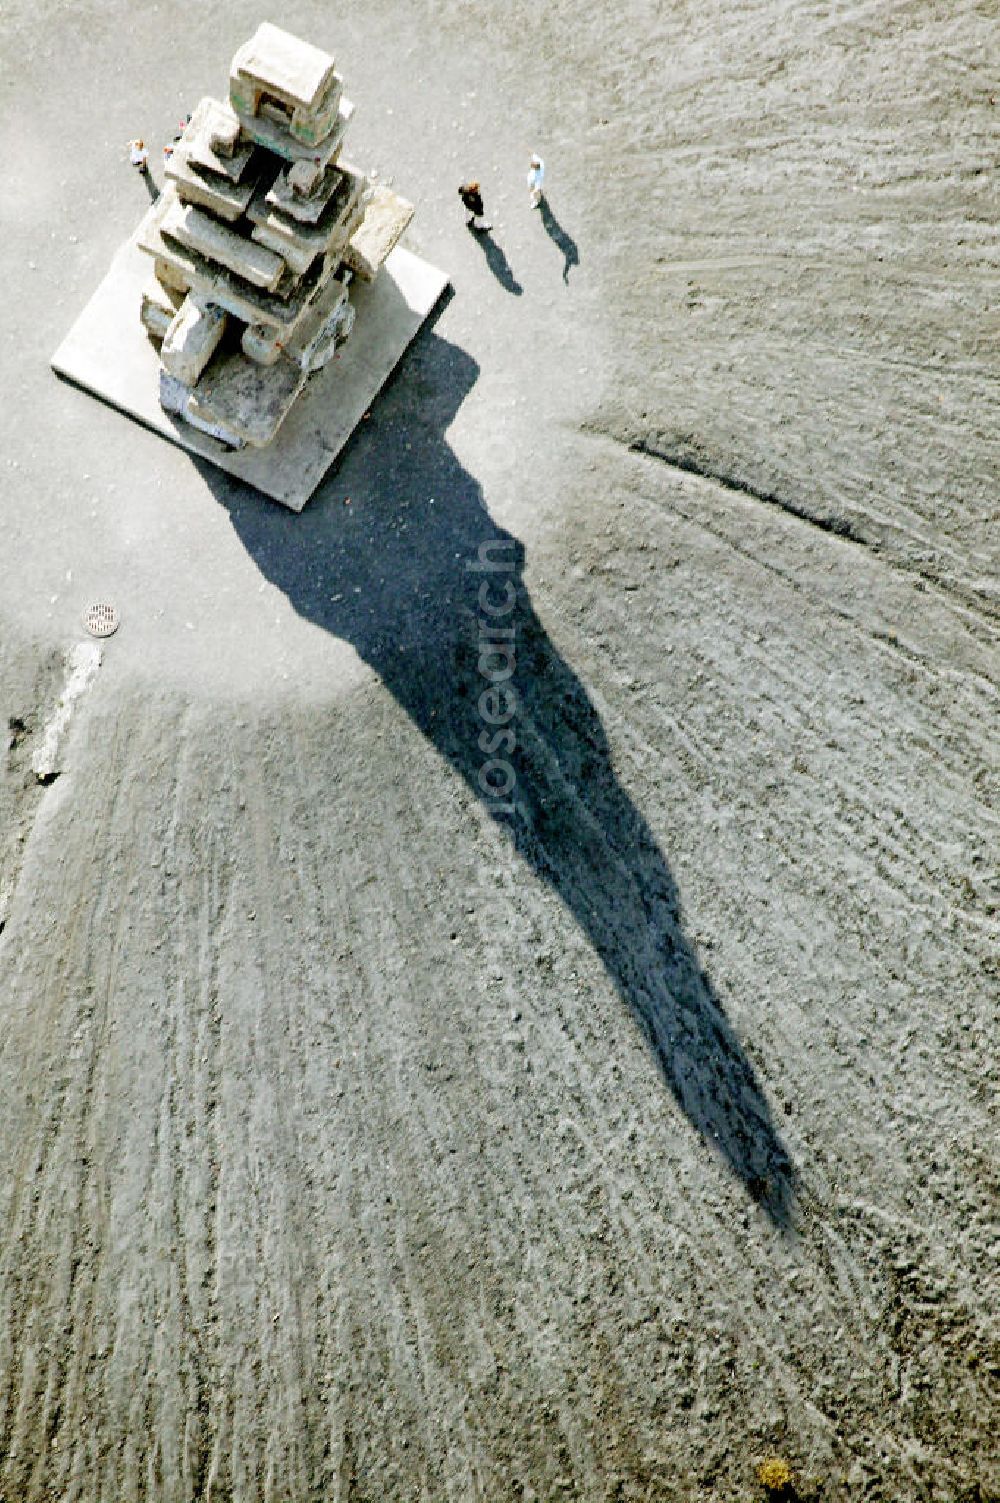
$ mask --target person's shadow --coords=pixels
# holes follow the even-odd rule
[[[488,230],[476,230],[469,224],[469,232],[480,245],[484,253],[488,268],[503,288],[512,295],[519,296],[523,294],[523,288],[516,278],[503,249]]]
[[[563,256],[562,280],[568,285],[569,274],[571,269],[580,263],[579,251],[576,242],[562,226],[552,211],[548,199],[543,193],[539,205],[539,211],[544,229]]]
[[[545,632],[523,580],[524,546],[491,519],[476,481],[443,438],[479,371],[467,353],[425,329],[347,449],[335,478],[327,481],[301,515],[292,514],[203,461],[196,461],[261,573],[282,590],[300,615],[351,644],[503,829],[524,865],[552,887],[591,943],[654,1055],[663,1079],[692,1126],[724,1160],[777,1226],[788,1226],[796,1177],[756,1075],[683,929],[676,885],[652,830],[617,778],[604,729],[586,690]]]
[[[160,190],[155,181],[149,168],[148,163],[143,163],[139,169],[140,174],[146,187],[151,203],[156,203],[160,195]]]

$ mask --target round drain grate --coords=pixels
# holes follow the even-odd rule
[[[83,623],[87,631],[94,637],[107,637],[111,635],[119,628],[119,618],[117,610],[112,605],[105,603],[96,603],[87,608],[83,616]]]

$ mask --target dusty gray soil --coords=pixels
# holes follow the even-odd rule
[[[388,1499],[756,1500],[765,1457],[792,1466],[791,1498],[980,1503],[1000,1497],[997,1188],[997,307],[995,6],[957,3],[671,5],[364,5],[343,16],[300,2],[273,18],[338,52],[358,106],[353,153],[419,202],[410,244],[449,270],[455,288],[307,512],[289,516],[51,377],[46,362],[146,200],[122,147],[137,132],[158,144],[202,93],[223,90],[229,55],[261,17],[250,5],[15,4],[4,7],[2,97],[4,348],[0,850],[0,1503],[352,1503]],[[510,815],[483,791],[484,604],[507,607],[514,661]],[[74,712],[54,781],[33,775],[86,604],[112,599],[123,622]],[[454,189],[470,173],[483,181],[493,240],[468,235]],[[523,180],[531,148],[548,160],[548,206],[532,215]]]

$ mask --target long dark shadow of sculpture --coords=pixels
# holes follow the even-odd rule
[[[294,516],[208,465],[199,465],[251,556],[305,618],[355,645],[417,725],[504,826],[524,863],[552,886],[591,942],[655,1055],[666,1083],[689,1120],[779,1226],[788,1226],[796,1177],[754,1071],[684,933],[675,882],[647,822],[616,779],[603,726],[582,684],[546,635],[522,579],[524,547],[490,518],[478,482],[460,464],[443,436],[479,371],[470,356],[426,330],[354,439],[338,471],[301,515]]]
[[[547,197],[543,193],[539,206],[540,215],[544,229],[549,237],[563,256],[562,280],[568,284],[570,270],[581,263],[577,243],[563,227],[553,213]]]

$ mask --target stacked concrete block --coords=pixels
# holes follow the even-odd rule
[[[176,145],[166,169],[167,185],[141,227],[137,243],[153,260],[153,277],[143,293],[140,317],[151,339],[161,341],[161,404],[167,411],[232,448],[268,445],[312,374],[328,363],[355,323],[349,290],[353,274],[372,281],[411,217],[414,207],[387,189],[372,191],[365,176],[339,156],[353,107],[344,97],[333,57],[266,22],[233,58],[228,102],[201,99]]]
[[[213,305],[206,306],[191,293],[184,300],[167,329],[161,345],[161,358],[164,368],[185,385],[192,386],[196,383],[221,342],[228,317],[221,308]]]
[[[379,186],[369,193],[363,221],[348,242],[344,255],[346,265],[365,281],[372,282],[385,260],[401,237],[413,216],[414,206],[385,186]]]
[[[321,147],[339,120],[343,81],[335,71],[334,59],[319,49],[302,42],[266,21],[235,55],[230,72],[230,101],[251,137],[268,119],[288,131],[288,154],[294,158],[300,145],[310,152]]]

